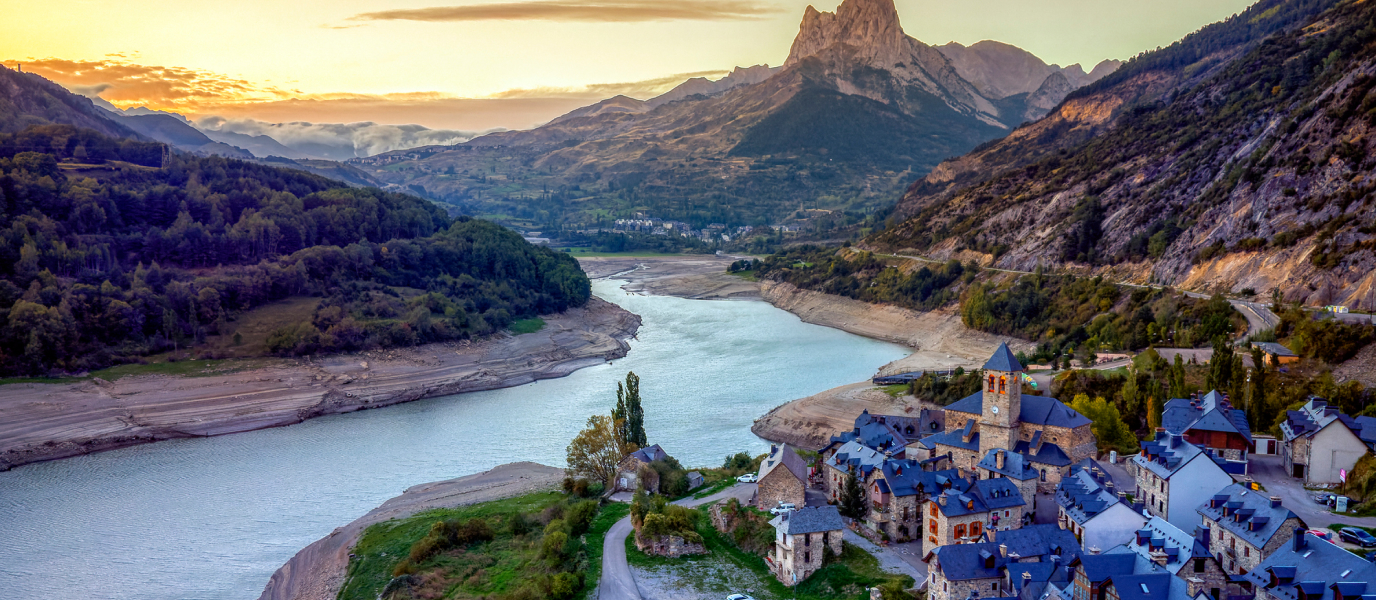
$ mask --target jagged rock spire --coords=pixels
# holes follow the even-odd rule
[[[908,49],[908,39],[901,27],[893,0],[845,0],[834,13],[820,12],[810,5],[805,11],[799,34],[795,40],[785,67],[839,44],[853,47],[857,52],[857,58],[873,63],[894,64]]]

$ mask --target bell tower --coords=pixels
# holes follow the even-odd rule
[[[1020,427],[1021,387],[1020,375],[1024,369],[1008,348],[1006,343],[1002,343],[983,367],[983,410],[980,421],[980,444],[982,454],[995,447],[1012,450],[1018,439]]]

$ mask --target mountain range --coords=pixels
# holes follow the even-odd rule
[[[720,81],[690,80],[664,96],[644,101],[618,96],[572,112],[534,130],[492,133],[455,146],[416,148],[350,161],[383,182],[423,188],[428,195],[460,206],[472,213],[553,230],[605,224],[608,218],[641,213],[703,225],[710,222],[762,225],[823,213],[844,224],[887,209],[909,183],[938,165],[1045,113],[1066,94],[1111,72],[1117,64],[1107,60],[1087,75],[1079,66],[1059,68],[1011,46],[991,42],[935,48],[904,34],[892,0],[845,0],[833,14],[808,7],[785,64],[738,69]]]
[[[1376,152],[1376,8],[1369,3],[1326,0],[1262,0],[1237,16],[1205,28],[1164,49],[1143,54],[1097,82],[1070,94],[1049,116],[938,167],[910,187],[895,210],[902,222],[865,240],[866,247],[975,261],[1001,268],[1031,270],[1041,265],[1190,288],[1262,293],[1278,288],[1287,299],[1315,305],[1339,304],[1370,310],[1376,307]]]

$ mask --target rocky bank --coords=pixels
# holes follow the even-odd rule
[[[546,326],[536,334],[508,335],[473,343],[448,343],[290,361],[252,370],[196,377],[130,376],[112,382],[99,379],[65,384],[26,383],[0,386],[0,469],[167,439],[212,436],[294,424],[315,417],[381,407],[425,398],[515,386],[538,380],[565,376],[578,369],[625,356],[630,346],[625,342],[640,328],[641,318],[595,296],[585,307],[546,317]]]

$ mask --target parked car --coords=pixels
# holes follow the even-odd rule
[[[1340,529],[1339,535],[1342,540],[1359,546],[1365,548],[1376,547],[1376,537],[1364,530],[1351,527]]]
[[[753,473],[748,473],[738,477],[737,480],[742,483],[752,483],[757,482],[757,475]]]
[[[1318,529],[1310,529],[1305,533],[1311,534],[1324,540],[1331,543],[1334,541],[1334,532],[1330,530]]]
[[[778,515],[795,510],[796,506],[792,503],[788,503],[780,502],[778,506],[770,509],[770,513],[774,515]]]
[[[1332,494],[1321,493],[1313,496],[1314,501],[1318,504],[1326,505],[1330,506],[1334,504],[1335,500],[1335,496]]]
[[[754,598],[748,595],[742,594],[733,594],[726,597],[726,600],[755,600]]]

